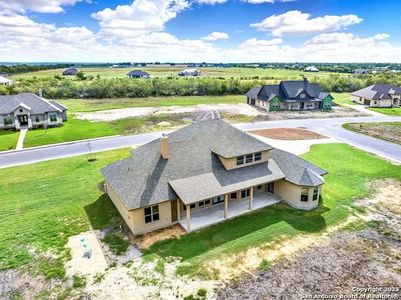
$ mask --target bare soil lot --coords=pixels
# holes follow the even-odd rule
[[[344,124],[344,128],[360,133],[364,134],[395,143],[401,144],[401,122],[384,122],[382,123],[354,123]]]
[[[273,128],[271,129],[266,129],[249,131],[249,133],[258,135],[264,137],[281,140],[301,140],[322,139],[327,138],[327,137],[316,132],[310,131],[305,129],[297,128]]]

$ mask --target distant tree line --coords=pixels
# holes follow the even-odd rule
[[[23,64],[21,65],[14,65],[10,66],[6,65],[0,65],[0,74],[7,74],[7,75],[24,73],[40,71],[47,70],[63,68],[66,68],[72,65],[68,64],[40,65],[27,65]]]
[[[263,78],[255,77],[244,79],[237,78],[207,77],[189,78],[169,77],[146,79],[83,77],[81,81],[77,76],[75,80],[62,78],[61,76],[55,76],[52,78],[36,78],[20,80],[10,87],[0,86],[0,94],[15,94],[25,92],[37,93],[41,88],[45,97],[57,99],[64,98],[110,98],[133,97],[178,96],[231,95],[237,94],[242,95],[246,93],[252,87],[279,81],[268,78]],[[386,83],[401,86],[401,74],[385,73],[380,74],[359,75],[343,74],[331,74],[327,76],[310,76],[309,80],[320,84],[325,92],[351,92],[376,83]]]

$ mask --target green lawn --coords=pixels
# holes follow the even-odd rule
[[[401,107],[397,108],[369,108],[370,110],[387,115],[392,116],[401,116]]]
[[[98,184],[103,180],[99,170],[106,165],[129,155],[128,149],[96,153],[97,162],[88,162],[88,155],[50,161],[0,170],[0,189],[1,193],[0,218],[0,269],[14,268],[31,260],[30,250],[40,253],[50,250],[61,257],[67,255],[65,247],[68,237],[78,234],[91,228],[101,228],[107,225],[114,216],[119,220],[118,214],[111,201],[99,191]]]
[[[68,107],[70,113],[77,112],[88,112],[123,108],[134,107],[164,106],[187,106],[201,104],[212,104],[225,103],[229,104],[236,103],[245,103],[245,96],[241,95],[231,95],[229,96],[199,96],[163,97],[141,98],[127,98],[105,99],[81,99],[59,100],[57,101]]]
[[[14,131],[12,131],[0,130],[0,151],[3,151],[15,149],[18,139],[19,133]]]
[[[346,105],[344,104],[351,105],[357,105],[356,103],[352,102],[349,98],[349,93],[331,93],[331,94],[334,98],[334,102],[339,105]]]
[[[24,143],[24,147],[30,147],[58,143],[84,139],[94,138],[118,134],[109,122],[91,122],[83,120],[74,119],[71,115],[68,121],[64,122],[64,126],[45,129],[36,129],[28,131]]]
[[[170,256],[179,256],[184,262],[179,269],[179,273],[203,273],[202,263],[223,254],[229,255],[276,239],[283,236],[288,237],[300,234],[322,231],[328,226],[339,223],[352,213],[353,208],[352,204],[354,199],[368,195],[369,192],[364,184],[376,179],[393,178],[401,180],[401,167],[393,165],[383,160],[344,144],[323,144],[312,146],[311,151],[303,157],[329,171],[329,175],[325,175],[326,183],[323,189],[323,204],[319,208],[309,212],[296,210],[285,205],[265,208],[254,213],[239,217],[211,227],[188,234],[178,239],[158,242],[152,246],[146,251],[146,255],[157,255],[163,258]],[[328,159],[327,153],[331,153]]]
[[[344,128],[349,130],[364,134],[395,143],[401,144],[401,122],[373,122],[371,123],[349,123],[343,124]]]

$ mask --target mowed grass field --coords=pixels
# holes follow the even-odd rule
[[[12,150],[15,149],[18,140],[19,134],[19,132],[12,131],[6,130],[0,130],[0,151]]]
[[[401,116],[401,107],[397,107],[399,108],[368,108],[371,110],[380,113],[390,116]]]
[[[162,241],[153,245],[146,251],[146,255],[156,256],[163,260],[169,256],[177,256],[182,259],[183,263],[179,268],[180,274],[202,274],[206,276],[204,264],[220,255],[228,255],[278,239],[303,234],[318,232],[343,221],[354,211],[353,201],[369,195],[370,192],[366,186],[369,182],[386,178],[394,178],[401,181],[401,167],[393,165],[377,157],[351,147],[345,144],[324,144],[311,146],[311,151],[302,156],[330,172],[325,177],[326,183],[323,187],[322,202],[319,208],[308,212],[294,209],[285,205],[281,205],[265,208],[254,213],[239,217],[211,227],[206,228],[200,231],[191,233],[174,240]],[[330,159],[326,156],[330,152]]]
[[[203,68],[198,68],[202,71],[202,76],[225,77],[233,77],[237,78],[246,77],[268,77],[272,79],[283,80],[300,79],[303,74],[309,77],[315,76],[319,77],[324,76],[328,76],[329,72],[310,73],[296,70],[278,69],[250,68],[238,67],[228,68],[207,67]],[[86,74],[94,76],[98,75],[102,78],[126,77],[127,73],[132,70],[136,69],[148,72],[151,76],[156,77],[176,76],[182,70],[188,67],[184,65],[171,66],[165,65],[150,65],[146,67],[117,68],[103,67],[77,67]],[[62,75],[63,69],[54,69],[52,70],[47,70],[13,75],[11,78],[15,80],[22,79],[27,79],[35,77],[39,78],[52,77],[56,75]],[[65,78],[74,78],[74,76],[65,76]]]
[[[111,201],[98,189],[98,184],[102,181],[101,168],[114,161],[129,156],[129,149],[96,153],[97,162],[88,162],[89,155],[44,162],[18,167],[0,169],[0,188],[1,194],[0,217],[0,269],[14,268],[31,260],[33,253],[43,253],[49,251],[57,256],[63,257],[68,254],[65,247],[68,237],[93,228],[101,228],[109,224],[112,218],[120,218]]]
[[[102,228],[111,223],[119,223],[121,219],[109,198],[99,191],[98,184],[103,180],[99,170],[109,163],[128,156],[128,149],[96,153],[97,161],[89,164],[87,155],[44,162],[0,170],[0,188],[3,201],[0,207],[0,225],[2,229],[0,243],[0,269],[14,268],[34,260],[45,252],[50,253],[64,262],[68,257],[68,252],[65,247],[68,237],[93,228]],[[323,191],[323,203],[319,208],[309,212],[297,210],[284,205],[270,207],[188,234],[177,239],[159,242],[150,247],[145,254],[163,259],[169,256],[175,256],[182,259],[183,263],[179,269],[179,273],[202,273],[202,263],[223,254],[228,255],[281,238],[321,231],[346,219],[354,211],[353,200],[370,194],[365,183],[385,178],[393,178],[401,180],[401,168],[378,158],[344,144],[313,145],[311,151],[303,157],[329,171]],[[329,152],[331,159],[326,159]]]

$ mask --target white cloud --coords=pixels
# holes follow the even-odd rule
[[[243,2],[246,2],[252,4],[270,3],[273,3],[271,4],[278,2],[293,2],[298,0],[243,0]]]
[[[227,33],[223,32],[213,32],[208,35],[203,37],[202,36],[202,40],[209,41],[224,40],[229,39],[229,35]]]
[[[177,16],[178,13],[188,8],[190,4],[185,0],[136,0],[130,5],[120,5],[113,9],[107,8],[99,12],[92,14],[92,17],[98,20],[101,28],[99,35],[105,38],[111,39],[114,38],[129,38],[136,37],[156,31],[163,31],[166,23]]]
[[[9,1],[5,0],[0,0],[0,11],[4,13],[17,12],[22,13],[28,10],[41,13],[59,13],[64,11],[63,6],[72,6],[79,2],[83,0],[13,0]]]
[[[260,31],[271,32],[274,36],[295,35],[302,35],[320,33],[324,32],[337,31],[345,28],[350,25],[361,23],[363,19],[353,14],[339,16],[331,15],[327,15],[322,17],[312,18],[310,14],[295,10],[293,11],[289,11],[280,15],[275,15],[265,18],[262,22],[250,24],[250,26],[255,28]]]
[[[226,2],[229,0],[196,0],[194,1],[200,4],[213,5],[217,4],[221,4]]]
[[[244,48],[250,50],[259,49],[257,50],[262,50],[269,47],[281,45],[283,42],[284,41],[280,38],[276,38],[271,40],[259,40],[255,38],[251,38],[241,43],[238,47],[240,48]]]

